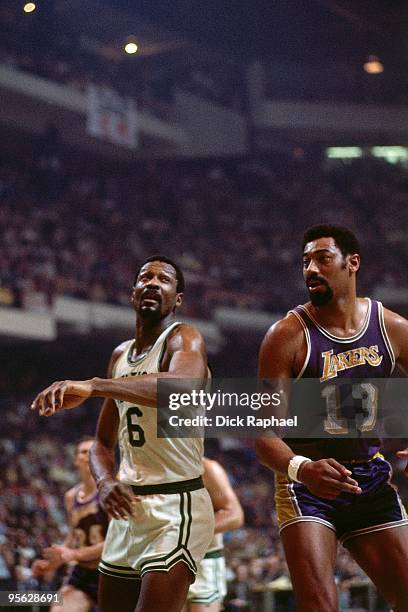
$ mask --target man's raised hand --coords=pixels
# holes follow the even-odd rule
[[[66,380],[55,382],[38,394],[31,405],[31,410],[38,412],[40,416],[50,416],[59,411],[66,409],[72,409],[80,405],[91,396],[92,390],[92,380],[80,381],[74,381]]]

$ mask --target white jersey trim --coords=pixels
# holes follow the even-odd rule
[[[350,539],[361,535],[373,533],[387,529],[397,528],[402,527],[408,525],[408,521],[405,517],[401,519],[396,521],[381,524],[349,532],[343,535],[339,540],[342,545]]]
[[[340,337],[330,333],[330,332],[320,325],[310,312],[302,305],[299,306],[302,310],[311,320],[319,331],[325,336],[329,339],[341,343],[347,343],[358,340],[364,335],[367,330],[370,320],[372,307],[371,298],[365,298],[368,302],[368,306],[366,315],[361,329],[355,334],[351,336],[345,337]]]
[[[294,524],[302,522],[312,522],[319,523],[327,527],[333,531],[336,532],[335,526],[327,521],[319,517],[315,517],[307,515],[308,516],[299,516],[289,520],[285,522],[281,525],[279,529],[279,534],[286,528]]]
[[[378,306],[378,310],[379,322],[381,333],[385,344],[390,357],[392,366],[390,373],[391,375],[394,370],[396,361],[394,352],[389,338],[386,329],[385,325],[384,316],[383,306],[381,302],[377,302]]]
[[[299,379],[302,377],[305,370],[309,362],[311,351],[311,343],[310,334],[306,324],[302,317],[295,311],[291,310],[288,314],[292,314],[298,319],[302,326],[305,335],[307,350],[306,356],[302,367],[299,373],[295,379]]]
[[[150,348],[144,353],[138,356],[133,360],[129,357],[134,345],[135,340],[131,340],[129,347],[126,348],[127,356],[126,354],[127,361],[130,366],[137,366],[153,353],[158,344],[167,338],[168,334],[177,326],[183,323],[179,321],[175,321],[170,325],[163,330],[163,331],[158,337]],[[159,361],[160,366],[161,355]]]

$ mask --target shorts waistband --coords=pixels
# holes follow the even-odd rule
[[[73,570],[76,569],[81,570],[82,573],[85,573],[89,576],[93,576],[98,577],[99,573],[98,569],[99,561],[97,561],[95,565],[91,567],[89,566],[83,565],[80,563],[76,563],[74,567],[73,565]]]
[[[131,485],[133,492],[137,495],[162,494],[174,494],[192,491],[204,488],[204,486],[201,475],[197,478],[185,481],[150,485],[140,485],[142,486]]]
[[[338,461],[341,463],[346,464],[361,464],[368,463],[373,460],[373,459],[378,458],[384,459],[383,455],[379,452],[378,452],[373,455],[369,457],[360,458],[356,459],[351,459],[343,460],[339,459]]]
[[[224,553],[223,549],[219,549],[211,551],[210,551],[205,554],[204,559],[219,558],[224,557]]]

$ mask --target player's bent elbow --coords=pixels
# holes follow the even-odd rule
[[[257,439],[255,442],[255,449],[257,458],[259,462],[267,467],[270,467],[267,460],[267,441],[266,441],[262,439]]]
[[[232,529],[237,529],[241,528],[244,524],[244,515],[243,511],[240,511],[234,519]]]

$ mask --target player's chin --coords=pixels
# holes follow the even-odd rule
[[[151,318],[160,317],[161,313],[161,307],[159,303],[154,303],[148,305],[144,304],[140,305],[139,309],[139,313],[141,317],[146,318]]]
[[[333,296],[333,294],[330,288],[325,288],[324,290],[311,292],[309,290],[309,295],[311,303],[315,306],[321,306],[330,303]]]

